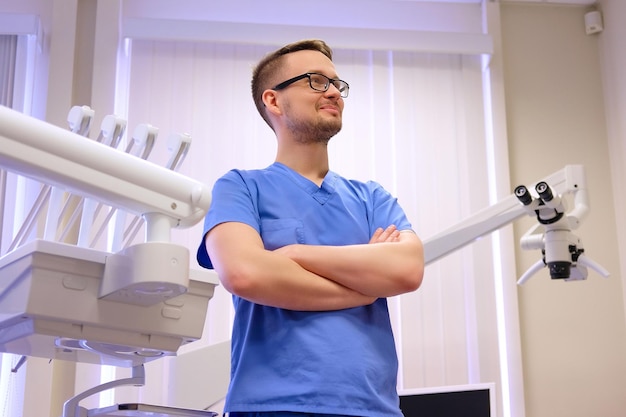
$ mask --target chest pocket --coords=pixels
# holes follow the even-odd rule
[[[304,227],[301,221],[297,219],[290,218],[288,219],[266,219],[261,221],[261,237],[264,243],[265,250],[274,250],[281,247],[292,244],[301,244],[305,243],[304,234]]]

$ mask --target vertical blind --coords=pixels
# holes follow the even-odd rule
[[[0,104],[11,107],[13,99],[14,82],[15,72],[18,37],[17,35],[0,35]]]
[[[24,397],[24,372],[13,372],[20,360],[20,356],[9,354],[0,354],[0,417],[7,417],[21,414]],[[18,35],[0,35],[0,105],[12,107],[17,54],[18,40]],[[13,201],[9,201],[9,196],[14,196],[13,184],[15,180],[15,176],[6,172],[0,166],[0,256],[4,254],[13,232],[14,218],[14,208]]]
[[[344,128],[329,144],[331,169],[349,178],[376,180],[398,197],[419,236],[426,239],[489,204],[481,69],[479,57],[411,52],[336,49],[334,59],[339,76],[352,86],[344,109]],[[127,85],[120,89],[131,130],[135,124],[148,122],[160,128],[163,140],[169,132],[189,132],[193,139],[191,150],[182,172],[209,185],[230,168],[260,168],[272,163],[276,149],[274,135],[258,115],[251,99],[250,86],[251,71],[256,62],[274,47],[251,45],[134,40],[129,47]],[[480,245],[465,248],[427,267],[423,286],[417,292],[390,299],[391,313],[401,361],[400,389],[493,381],[495,375],[481,375],[481,370],[497,368],[497,356],[490,358],[496,363],[486,366],[480,363],[481,349],[493,350],[494,337],[482,337],[483,330],[496,333],[495,319],[485,316],[494,311],[483,304],[485,300],[496,300],[484,294],[493,292],[492,250],[487,237]],[[203,343],[217,342],[228,337],[231,313],[212,311],[207,325],[209,336]],[[194,250],[200,241],[202,224],[191,229],[175,233],[172,239]],[[168,158],[163,150],[156,149],[153,160],[158,163]]]

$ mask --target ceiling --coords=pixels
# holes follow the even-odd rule
[[[597,2],[597,0],[498,0],[501,2],[518,2],[537,3],[558,4],[584,5],[591,5]]]
[[[598,0],[486,0],[488,1],[511,2],[541,3],[552,4],[558,4],[581,5],[590,5],[595,4]],[[457,3],[476,4],[480,4],[484,0],[395,0],[398,1],[414,1],[423,2],[446,3]]]

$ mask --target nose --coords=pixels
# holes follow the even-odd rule
[[[340,98],[341,96],[341,94],[339,90],[334,84],[330,83],[330,85],[325,94],[328,97],[335,97]]]

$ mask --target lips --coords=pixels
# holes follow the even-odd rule
[[[338,106],[328,104],[320,107],[320,110],[324,110],[335,114],[340,114],[340,110]]]

